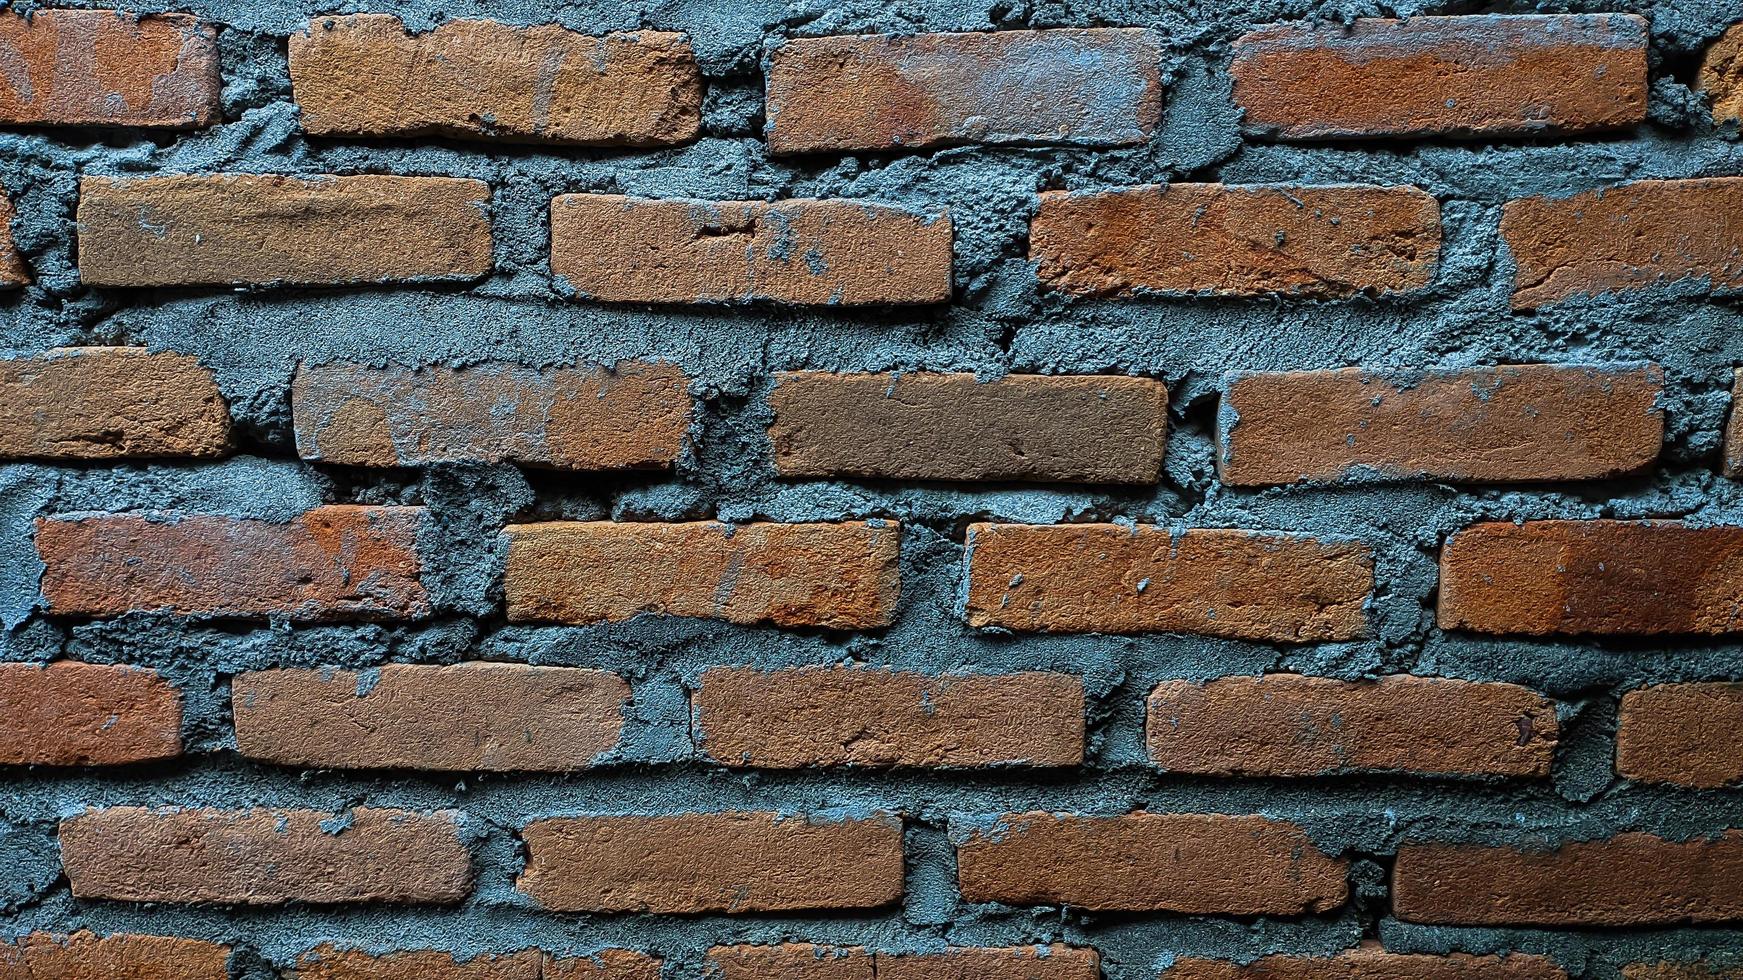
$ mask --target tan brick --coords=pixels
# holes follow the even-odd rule
[[[1388,294],[1420,289],[1432,281],[1441,241],[1438,201],[1419,188],[1339,185],[1313,187],[1184,183],[1135,187],[1097,193],[1044,191],[1030,229],[1030,255],[1043,286],[1065,293],[1093,296],[1125,296],[1140,294],[1338,298],[1361,294]]]
[[[9,66],[0,83],[0,126],[105,126],[177,129],[204,127],[219,121],[221,82],[215,30],[190,15],[174,13],[138,16],[113,10],[48,9],[25,15],[14,12],[0,13],[0,57]]]
[[[969,528],[969,561],[966,612],[969,625],[1022,631],[1126,633],[1173,632],[1291,643],[1357,639],[1366,629],[1365,607],[1374,584],[1370,550],[1362,544],[1256,531],[1089,524],[1045,526],[976,523]]]
[[[1700,66],[1697,86],[1711,101],[1713,121],[1717,124],[1733,121],[1743,121],[1743,22],[1732,26],[1706,50]]]
[[[1220,405],[1218,472],[1225,484],[1244,486],[1291,483],[1415,479],[1484,483],[1602,479],[1645,469],[1658,457],[1664,434],[1664,414],[1658,403],[1664,375],[1657,367],[1518,365],[1428,372],[1376,372],[1359,369],[1241,374],[1231,377]]]
[[[740,812],[638,816],[597,816],[534,821],[522,831],[530,859],[518,886],[544,908],[557,911],[685,913],[737,913],[876,908],[895,902],[902,894],[904,869],[901,820],[883,814],[857,819]]]
[[[888,625],[899,597],[899,527],[895,522],[874,520],[834,524],[774,524],[563,522],[509,525],[505,584],[509,621],[583,624],[627,620],[644,613],[717,619],[736,623],[859,629]]]
[[[694,696],[693,729],[704,752],[727,765],[777,769],[825,766],[977,767],[1007,764],[1053,766],[1078,765],[1083,758],[1085,710],[1082,680],[1068,675],[1032,672],[1000,675],[960,674],[939,677],[874,669],[818,666],[767,672],[746,668],[716,668],[706,671]]]
[[[134,611],[162,611],[182,615],[268,617],[310,622],[349,619],[399,619],[423,616],[429,610],[416,543],[424,512],[422,508],[331,505],[314,508],[287,523],[219,516],[119,514],[46,518],[37,522],[36,547],[45,567],[40,585],[51,612],[60,615],[115,616]]]
[[[476,279],[492,270],[492,242],[488,216],[490,189],[481,181],[444,177],[227,175],[131,178],[83,177],[77,213],[79,273],[86,285],[132,287],[227,285],[334,285]]]
[[[1414,16],[1407,19],[1361,18],[1347,24],[1327,21],[1267,25],[1237,40],[1231,69],[1235,96],[1248,131],[1288,139],[1391,136],[1495,136],[1570,133],[1627,128],[1645,122],[1648,97],[1647,72],[1648,28],[1644,18],[1622,14]]]
[[[950,299],[952,228],[949,218],[853,200],[787,200],[771,203],[736,201],[655,200],[598,194],[569,194],[554,198],[551,213],[553,275],[581,298],[605,301],[685,304],[754,301],[815,305],[939,304]]]
[[[119,934],[100,937],[86,930],[63,936],[37,932],[0,945],[0,976],[9,980],[229,980],[229,947],[191,939],[145,935]]]
[[[31,282],[29,270],[16,248],[11,232],[11,227],[16,215],[14,207],[9,198],[0,192],[0,290],[27,285]]]
[[[1230,776],[1307,776],[1349,771],[1392,770],[1432,774],[1547,777],[1559,728],[1553,702],[1516,685],[1393,675],[1370,683],[1274,673],[1263,677],[1228,677],[1201,684],[1174,680],[1158,685],[1150,696],[1147,728],[1150,758],[1169,772]]]
[[[1441,551],[1438,621],[1441,629],[1465,629],[1483,633],[1548,634],[1721,634],[1743,630],[1736,597],[1743,592],[1743,527],[1700,526],[1671,521],[1555,520],[1522,523],[1481,523],[1454,534]]]
[[[502,955],[486,954],[464,958],[446,952],[417,950],[374,955],[358,951],[339,949],[329,944],[303,954],[289,975],[290,980],[659,980],[661,961],[647,954],[612,948],[585,957],[558,957],[533,948]]]
[[[1225,916],[1295,915],[1329,911],[1345,904],[1347,862],[1322,854],[1296,825],[1256,816],[1136,813],[1117,817],[1087,817],[1034,812],[1004,815],[995,827],[956,833],[959,879],[965,901],[1026,905],[1066,905],[1094,911],[1156,911]]]
[[[1616,769],[1621,776],[1642,782],[1667,783],[1703,788],[1716,788],[1743,781],[1743,683],[1667,683],[1631,691],[1622,697],[1617,739]]]
[[[1431,955],[1386,953],[1376,944],[1365,945],[1330,956],[1267,955],[1246,964],[1204,959],[1179,959],[1162,972],[1162,980],[1566,980],[1566,973],[1547,957],[1513,953],[1504,957],[1471,955],[1459,953]]]
[[[73,766],[115,765],[172,758],[181,755],[181,698],[176,688],[150,669],[60,661],[47,664],[0,663],[0,728],[0,764]]]
[[[309,810],[224,810],[116,807],[89,811],[61,822],[60,835],[62,863],[75,898],[146,902],[276,905],[291,902],[326,904],[360,902],[457,903],[471,888],[470,854],[459,838],[458,815],[451,810],[424,814],[390,809],[357,809],[338,816]]]
[[[1743,368],[1734,372],[1730,409],[1724,436],[1724,447],[1723,470],[1724,475],[1733,479],[1743,479],[1743,409],[1743,377]]]
[[[306,29],[289,38],[289,67],[304,129],[313,135],[396,137],[435,136],[591,146],[661,146],[693,140],[700,128],[703,84],[691,47],[681,35],[651,31],[590,37],[552,25],[521,27],[485,20],[448,20],[424,34],[408,34],[399,18],[384,13],[312,18]]]
[[[583,470],[638,468],[669,469],[685,447],[693,408],[684,372],[670,364],[627,362],[612,368],[539,370],[510,364],[488,364],[457,369],[439,366],[379,368],[353,363],[303,364],[298,370],[291,390],[299,455],[304,459],[355,466],[394,467],[473,461]]]
[[[787,477],[856,477],[943,481],[1008,480],[1154,484],[1160,472],[1166,436],[1168,399],[1163,383],[1151,379],[1105,376],[1057,377],[1019,374],[982,382],[972,374],[791,372],[779,374],[769,400],[775,416],[769,431],[778,472]]]
[[[880,976],[889,980],[1099,980],[1099,957],[1095,950],[1055,945],[1006,948],[954,948],[932,953],[891,953],[852,947],[789,943],[781,945],[716,947],[708,951],[705,976],[710,980],[874,980]]]
[[[35,358],[0,360],[0,458],[51,460],[109,460],[151,458],[211,458],[230,452],[232,419],[212,374],[193,357],[172,353],[150,353],[140,348],[86,347],[57,350]]]

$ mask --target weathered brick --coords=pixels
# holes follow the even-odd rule
[[[448,20],[427,33],[409,34],[399,18],[384,13],[312,18],[306,29],[289,37],[289,71],[305,131],[315,135],[391,137],[436,136],[592,146],[661,146],[693,140],[700,128],[703,84],[694,54],[682,35],[651,31],[590,37],[553,25],[522,27],[485,20]]]
[[[1718,124],[1733,121],[1743,121],[1743,23],[1728,28],[1721,37],[1708,48],[1703,57],[1699,72],[1697,86],[1710,99],[1713,121]]]
[[[643,613],[718,619],[736,623],[859,629],[889,624],[899,596],[899,527],[895,522],[874,520],[834,524],[554,522],[508,526],[505,583],[509,621],[583,624],[627,620]]]
[[[1245,486],[1288,483],[1422,479],[1467,482],[1555,481],[1605,478],[1641,470],[1657,459],[1663,439],[1664,417],[1658,403],[1664,375],[1657,367],[1519,365],[1425,372],[1378,372],[1359,369],[1239,374],[1229,378],[1220,406],[1218,473],[1226,484]]]
[[[789,943],[780,945],[715,947],[708,952],[705,975],[710,980],[955,980],[1099,980],[1099,957],[1095,950],[1055,945],[1006,948],[957,947],[934,953],[891,953],[855,947]]]
[[[9,980],[229,980],[229,947],[191,939],[145,935],[119,934],[100,937],[86,930],[63,936],[37,932],[0,945],[0,976]]]
[[[1393,910],[1400,920],[1421,923],[1495,926],[1612,927],[1731,922],[1743,919],[1743,894],[1735,886],[1743,872],[1743,831],[1729,829],[1713,837],[1677,843],[1634,831],[1603,840],[1568,843],[1553,851],[1431,843],[1401,844],[1393,871]]]
[[[457,369],[439,366],[378,368],[354,363],[303,364],[292,385],[292,403],[299,454],[305,459],[355,466],[394,467],[473,461],[583,470],[670,468],[684,449],[693,408],[683,371],[670,364],[627,362],[613,368],[540,370],[508,364],[488,364]]]
[[[769,399],[775,416],[769,431],[778,473],[791,477],[855,477],[945,481],[1016,480],[1109,483],[1155,483],[1160,472],[1166,436],[1168,399],[1163,383],[1151,379],[1107,376],[1058,377],[1020,374],[983,382],[971,374],[790,372],[779,374]]]
[[[509,954],[485,954],[463,958],[446,952],[417,950],[376,955],[324,945],[301,956],[288,976],[290,980],[659,980],[661,962],[656,957],[628,950],[608,949],[583,957],[558,957],[533,948]]]
[[[1223,637],[1297,643],[1358,638],[1366,629],[1365,607],[1374,582],[1369,548],[1359,543],[1253,531],[1088,524],[1045,526],[975,524],[970,526],[966,612],[969,625],[1026,631],[1125,633],[1176,631]]]
[[[694,730],[704,752],[727,765],[769,768],[852,765],[861,766],[971,767],[1007,764],[1070,766],[1083,761],[1085,709],[1081,679],[1069,675],[1033,672],[1001,675],[964,674],[939,677],[874,669],[817,666],[768,672],[747,668],[716,668],[706,671],[694,696]]]
[[[1624,966],[1620,972],[1624,980],[1743,980],[1743,968],[1719,966],[1702,961],[1684,962],[1663,961],[1654,963],[1640,963]]]
[[[901,150],[970,144],[1063,144],[1087,147],[1146,143],[1156,129],[1161,106],[1160,47],[1148,30],[1101,28],[894,35],[857,35],[791,39],[773,51],[767,76],[767,140],[771,153]]]
[[[1724,436],[1724,448],[1723,471],[1724,475],[1733,479],[1743,479],[1743,369],[1738,369],[1734,373],[1730,410]]]
[[[1743,590],[1743,527],[1692,525],[1673,521],[1553,520],[1522,523],[1481,523],[1454,534],[1441,550],[1438,620],[1441,628],[1517,634],[1723,634],[1743,630],[1736,598]]]
[[[1229,916],[1290,915],[1328,911],[1345,904],[1347,862],[1322,854],[1299,828],[1288,823],[1255,816],[1137,813],[1116,817],[1087,817],[1034,812],[1004,815],[994,827],[953,828],[962,896],[968,902],[998,902],[1010,905],[1067,905],[1094,911],[1156,911]]]
[[[1513,953],[1504,957],[1471,955],[1459,953],[1432,955],[1387,953],[1376,944],[1365,945],[1330,956],[1268,955],[1244,964],[1209,959],[1178,959],[1162,973],[1162,980],[1566,980],[1566,973],[1547,957]]]
[[[1622,697],[1617,739],[1616,767],[1619,775],[1642,782],[1667,783],[1704,788],[1716,788],[1743,781],[1743,684],[1717,682],[1664,684],[1631,691]]]
[[[49,126],[101,126],[184,129],[208,126],[219,120],[221,82],[215,30],[190,15],[173,13],[138,16],[112,10],[48,9],[25,15],[14,12],[0,14],[0,54],[9,68],[0,78],[0,125]]]
[[[11,227],[16,215],[12,201],[0,192],[0,290],[8,289],[29,284],[31,280],[28,268],[17,251],[11,232]]]
[[[448,666],[391,664],[369,672],[323,669],[246,672],[233,681],[233,712],[240,754],[280,764],[321,768],[400,768],[467,771],[566,771],[584,768],[617,745],[630,688],[618,675],[598,670],[480,662]]]
[[[1512,303],[1517,309],[1535,308],[1575,296],[1629,291],[1686,280],[1704,291],[1728,295],[1743,289],[1743,226],[1711,219],[1714,214],[1730,214],[1743,207],[1743,177],[1670,180],[1643,180],[1563,197],[1538,196],[1514,200],[1505,204],[1499,230],[1516,266]]]
[[[1347,682],[1324,678],[1272,674],[1262,677],[1228,677],[1201,684],[1176,680],[1159,684],[1150,696],[1147,727],[1150,757],[1167,771],[1222,776],[1306,776],[1348,771],[1393,770],[1435,774],[1547,777],[1558,729],[1554,703],[1518,685],[1392,675],[1372,682]]]
[[[83,177],[77,211],[79,273],[85,285],[139,287],[223,285],[331,285],[476,279],[491,271],[492,243],[488,217],[489,187],[481,181],[446,177],[226,175],[133,178]]]
[[[1642,17],[1622,14],[1415,16],[1406,19],[1360,18],[1348,24],[1330,22],[1269,24],[1237,40],[1231,69],[1235,96],[1248,131],[1288,139],[1391,136],[1505,136],[1621,129],[1645,122],[1647,103],[1647,23]]]
[[[150,669],[60,661],[47,664],[0,663],[0,728],[0,763],[61,766],[114,765],[173,758],[181,754],[181,701],[177,689]]]
[[[787,200],[771,203],[740,201],[656,200],[601,194],[568,194],[553,199],[551,213],[553,275],[581,298],[605,301],[690,304],[752,301],[820,305],[926,304],[948,301],[951,294],[952,223],[944,214],[929,215],[853,200]]]
[[[424,512],[422,508],[333,505],[313,508],[287,523],[222,516],[119,514],[46,518],[37,521],[36,547],[45,567],[40,586],[51,612],[62,615],[113,616],[133,611],[161,611],[184,615],[281,618],[294,621],[413,618],[429,612],[416,543]]]
[[[1043,285],[1064,293],[1094,296],[1125,296],[1140,294],[1332,298],[1413,291],[1431,283],[1441,243],[1438,201],[1419,188],[1358,185],[1307,186],[1191,184],[1138,186],[1103,192],[1044,191],[1031,226],[1029,255]]]
[[[172,353],[150,353],[140,348],[88,347],[57,350],[35,358],[0,360],[0,458],[51,460],[104,460],[150,458],[204,458],[224,455],[230,450],[231,418],[212,374],[193,357]]]
[[[635,816],[605,816],[551,819],[532,822],[522,831],[530,859],[518,886],[544,908],[560,911],[684,913],[743,913],[803,910],[876,908],[896,901],[904,887],[901,819],[883,814],[857,819],[740,812]]]
[[[470,854],[459,838],[458,816],[453,810],[430,813],[361,808],[336,815],[306,810],[223,810],[118,807],[89,811],[61,822],[61,860],[75,898],[148,902],[274,905],[290,902],[325,904],[360,902],[455,903],[466,897],[471,885]]]

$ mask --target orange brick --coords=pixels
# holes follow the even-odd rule
[[[1620,972],[1624,980],[1740,980],[1743,976],[1743,968],[1719,966],[1702,961],[1684,962],[1663,961],[1654,963],[1640,963],[1624,966]]]
[[[112,10],[48,9],[25,15],[15,12],[0,13],[0,53],[9,69],[0,85],[0,126],[104,126],[176,129],[204,127],[219,121],[221,82],[215,30],[190,15],[174,13],[139,16]]]
[[[1162,980],[1566,980],[1566,973],[1547,957],[1513,953],[1504,957],[1476,956],[1459,953],[1432,955],[1387,953],[1373,943],[1326,957],[1275,955],[1262,957],[1246,964],[1204,959],[1178,959],[1162,973]]]
[[[1616,769],[1621,776],[1643,782],[1666,783],[1703,788],[1718,788],[1743,780],[1743,683],[1667,683],[1631,691],[1622,697],[1617,739]]]
[[[1697,88],[1708,96],[1712,106],[1712,118],[1717,125],[1730,121],[1743,121],[1743,24],[1736,24],[1727,29],[1707,50],[1703,56],[1698,77]]]
[[[87,930],[64,936],[35,932],[9,943],[0,943],[0,976],[12,980],[206,980],[229,980],[229,947],[191,939],[144,935],[120,934],[99,937]]]
[[[7,721],[0,729],[0,764],[73,766],[114,765],[173,758],[182,754],[180,696],[176,688],[150,669],[60,661],[47,664],[0,663],[0,717]]]
[[[16,215],[12,201],[0,193],[0,290],[29,284],[31,280],[28,268],[16,248],[11,232],[11,227]]]
[[[825,946],[800,942],[773,946],[717,946],[708,952],[706,966],[707,980],[873,980],[880,977],[890,980],[1100,980],[1099,957],[1095,950],[1055,945],[1007,948],[951,948],[937,953],[894,953],[868,950],[861,947]]]
[[[230,452],[231,418],[212,374],[193,357],[172,353],[149,353],[140,348],[86,347],[57,350],[32,359],[0,360],[0,458],[51,460],[110,460],[156,458],[211,458]]]
[[[303,954],[288,976],[290,980],[660,980],[661,961],[647,954],[612,948],[586,957],[558,957],[533,948],[503,955],[483,954],[465,959],[445,952],[417,950],[376,955],[337,948],[329,944]]]

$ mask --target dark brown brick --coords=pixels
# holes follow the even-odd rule
[[[1731,479],[1743,479],[1743,368],[1734,372],[1731,402],[1724,438],[1724,447],[1723,474]]]
[[[707,954],[706,973],[708,980],[903,980],[1099,980],[1099,956],[1094,950],[1056,945],[1007,948],[952,948],[936,953],[890,953],[852,947],[789,943],[780,945],[715,947]]]
[[[1642,782],[1666,783],[1703,788],[1716,788],[1743,781],[1743,683],[1668,683],[1631,691],[1622,698],[1618,730],[1616,766],[1619,775]]]
[[[0,126],[102,126],[185,129],[207,126],[219,121],[221,83],[216,32],[190,15],[175,13],[138,16],[113,10],[47,9],[24,14],[13,12],[0,13],[0,56],[9,67],[0,84]]]
[[[115,765],[173,758],[181,754],[181,700],[178,690],[151,669],[60,661],[47,664],[0,663],[0,728],[0,764],[72,766]]]
[[[0,360],[0,458],[51,460],[111,460],[153,458],[211,458],[230,451],[231,418],[212,374],[193,357],[172,353],[149,353],[141,348],[87,347],[56,350],[35,358]]]
[[[229,980],[229,947],[191,939],[147,935],[117,934],[100,937],[86,930],[65,936],[37,932],[8,943],[0,943],[0,978],[7,980]]]
[[[289,980],[660,980],[661,961],[647,954],[612,948],[585,957],[558,957],[533,948],[509,954],[483,954],[465,959],[445,952],[416,950],[376,955],[324,945],[301,956],[288,976]]]

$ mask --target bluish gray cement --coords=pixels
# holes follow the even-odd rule
[[[189,760],[107,772],[15,770],[0,775],[0,939],[38,929],[174,933],[237,944],[236,975],[255,980],[322,941],[369,949],[438,948],[466,955],[536,946],[567,954],[623,945],[664,955],[671,979],[696,977],[709,944],[806,940],[906,949],[1064,941],[1100,947],[1113,980],[1145,980],[1175,957],[1329,952],[1376,935],[1396,950],[1546,953],[1578,975],[1607,979],[1634,959],[1743,956],[1740,930],[1548,931],[1426,928],[1391,919],[1384,887],[1392,852],[1404,837],[1549,845],[1633,828],[1683,838],[1743,824],[1743,792],[1682,792],[1620,784],[1610,771],[1616,696],[1641,682],[1743,677],[1743,649],[1734,643],[1498,640],[1438,632],[1432,618],[1438,547],[1450,532],[1481,519],[1656,517],[1743,522],[1743,490],[1715,475],[1731,367],[1743,361],[1743,307],[1687,283],[1516,314],[1508,306],[1512,265],[1496,234],[1501,203],[1520,194],[1566,194],[1634,178],[1743,174],[1736,131],[1714,131],[1686,82],[1698,51],[1743,14],[1739,0],[1471,3],[1280,0],[612,0],[314,4],[305,0],[215,0],[173,5],[224,24],[225,125],[178,139],[0,134],[0,184],[19,204],[13,232],[38,281],[0,310],[0,351],[25,355],[68,344],[133,344],[194,354],[216,370],[246,440],[239,459],[199,466],[0,467],[0,659],[141,663],[160,668],[187,692]],[[1215,392],[1226,370],[1354,366],[1411,368],[1536,361],[1658,361],[1668,372],[1666,457],[1652,475],[1608,484],[1462,490],[1426,484],[1234,492],[1213,480]],[[1230,42],[1250,25],[1388,13],[1638,11],[1653,21],[1653,123],[1634,135],[1577,141],[1242,146],[1224,72]],[[709,76],[704,137],[691,147],[651,153],[534,150],[469,143],[305,140],[290,98],[283,39],[312,13],[396,12],[417,28],[454,16],[559,24],[591,32],[645,27],[689,33]],[[1169,86],[1162,128],[1148,145],[1120,150],[969,148],[932,153],[767,159],[760,145],[764,46],[790,35],[1097,25],[1154,26],[1163,40]],[[99,291],[80,287],[72,258],[76,175],[168,172],[459,174],[492,183],[497,274],[476,286],[438,289]],[[1040,293],[1024,251],[1036,190],[1187,181],[1416,183],[1443,201],[1446,244],[1434,287],[1412,297],[1327,303],[1187,299],[1073,302]],[[968,631],[957,612],[966,523],[984,519],[1044,522],[1113,520],[1355,535],[1376,550],[1371,640],[1295,648],[1187,637],[1020,637]],[[1165,480],[1154,491],[778,482],[766,440],[768,374],[792,368],[1139,374],[1166,378],[1174,398]],[[38,612],[30,522],[41,512],[151,508],[285,517],[320,501],[428,504],[440,518],[429,542],[440,614],[423,625],[298,628],[134,617],[77,625]],[[608,479],[476,468],[374,473],[295,462],[287,393],[296,359],[463,364],[496,359],[540,365],[647,357],[682,364],[705,403],[694,454],[673,477]],[[575,190],[708,198],[849,197],[952,211],[957,299],[949,308],[885,311],[615,307],[565,301],[549,282],[548,199]],[[507,627],[500,613],[495,528],[508,518],[815,520],[872,516],[904,521],[903,600],[898,622],[884,633],[838,635],[656,619],[585,629]],[[230,750],[227,680],[237,671],[270,666],[447,663],[480,657],[611,669],[631,678],[636,698],[624,745],[609,765],[574,777],[301,772],[243,763]],[[1373,777],[1223,782],[1159,775],[1143,760],[1143,697],[1158,680],[1288,669],[1347,678],[1397,671],[1528,683],[1564,703],[1556,779],[1542,785]],[[479,890],[463,907],[236,910],[74,902],[54,863],[54,822],[85,807],[117,804],[459,807],[476,837]],[[1054,669],[1086,675],[1093,704],[1091,762],[1079,771],[950,774],[730,772],[694,758],[685,695],[706,665],[836,663],[843,660],[936,671]],[[873,915],[685,917],[545,915],[514,893],[521,825],[549,814],[731,809],[893,809],[908,814],[909,889],[902,907]],[[1285,922],[964,906],[956,895],[948,826],[1028,808],[1105,813],[1133,810],[1259,813],[1300,821],[1324,850],[1353,858],[1351,905],[1334,915]]]

